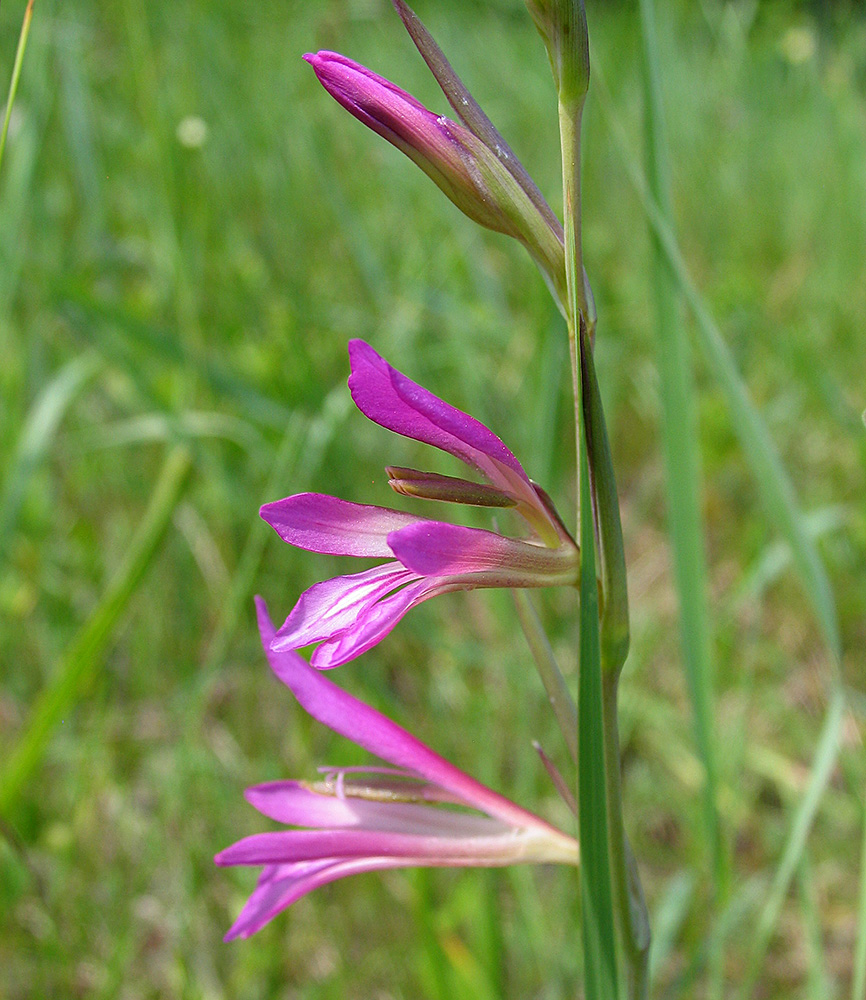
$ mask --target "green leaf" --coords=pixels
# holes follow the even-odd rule
[[[7,813],[21,789],[40,763],[56,725],[84,693],[102,665],[104,655],[127,606],[159,551],[160,545],[182,495],[191,467],[191,457],[186,445],[176,445],[167,456],[143,517],[131,540],[124,559],[87,621],[67,649],[48,685],[40,693],[31,711],[29,720],[0,771],[0,813]]]

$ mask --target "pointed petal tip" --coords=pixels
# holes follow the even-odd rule
[[[270,644],[276,631],[271,621],[265,599],[259,595],[255,595],[254,600],[256,611],[257,621],[262,639],[263,643],[266,647]]]
[[[385,361],[367,342],[360,338],[351,338],[348,343],[348,351],[350,362],[350,368],[353,374],[356,363],[364,361]]]

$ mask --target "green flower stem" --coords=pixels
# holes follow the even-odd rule
[[[627,608],[618,503],[591,352],[591,333],[585,320],[595,319],[584,271],[581,244],[580,137],[583,97],[578,101],[559,104],[562,152],[566,261],[568,334],[573,376],[578,465],[578,523],[581,527],[581,648],[578,703],[580,748],[578,801],[580,805],[581,885],[588,998],[603,983],[616,947],[612,940],[605,942],[606,906],[612,906],[626,972],[629,1000],[643,1000],[648,994],[649,923],[644,898],[624,829],[617,710],[618,678],[628,650]],[[591,798],[585,786],[587,780],[603,782],[603,820],[586,812]],[[601,610],[598,605],[595,551],[599,552],[602,583],[608,585]],[[590,726],[600,737],[603,751],[598,761],[598,749],[587,730]],[[601,712],[601,726],[586,713],[596,708]],[[606,850],[596,851],[598,835],[604,834]],[[609,625],[614,624],[615,641],[607,641]],[[593,698],[600,680],[600,704]],[[599,892],[598,881],[607,880],[607,885]],[[616,982],[605,984],[616,991]]]
[[[603,693],[603,705],[606,795],[609,831],[609,848],[614,894],[614,904],[627,972],[628,997],[632,1000],[644,1000],[648,997],[649,979],[650,928],[647,907],[636,864],[625,832],[623,814],[617,703],[618,687],[621,665],[607,664],[602,659]]]
[[[565,258],[568,295],[567,307],[570,344],[572,348],[572,365],[574,378],[578,379],[576,346],[578,324],[573,302],[575,298],[580,314],[586,317],[590,314],[586,282],[584,278],[581,237],[581,173],[580,148],[581,126],[584,98],[575,102],[559,103],[559,118],[562,158],[566,253]]]

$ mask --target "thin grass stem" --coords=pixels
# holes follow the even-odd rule
[[[0,131],[0,169],[2,164],[12,111],[16,95],[33,14],[34,0],[28,0],[23,19],[14,61],[2,127]]]
[[[801,861],[811,826],[836,762],[840,746],[841,729],[844,721],[845,699],[841,686],[834,685],[829,706],[810,772],[809,783],[796,811],[781,860],[768,890],[765,902],[760,914],[746,971],[737,994],[738,1000],[748,1000],[752,995],[793,878]]]
[[[695,318],[699,342],[726,398],[733,427],[759,490],[767,514],[791,549],[795,564],[836,668],[841,660],[841,641],[834,599],[827,574],[814,543],[806,529],[793,486],[785,470],[765,423],[750,398],[728,347],[703,298],[692,280],[673,231],[649,190],[641,169],[629,149],[622,126],[614,112],[609,92],[597,72],[597,91],[612,134],[618,146],[624,166],[679,289]]]
[[[662,412],[662,443],[666,469],[668,522],[680,616],[680,637],[693,715],[695,740],[704,771],[703,800],[705,830],[712,863],[716,907],[724,907],[730,890],[730,867],[718,805],[718,771],[714,715],[714,678],[711,631],[707,602],[707,575],[700,501],[700,460],[694,383],[690,348],[682,320],[678,282],[668,266],[657,236],[652,233],[653,283],[656,304],[657,354]],[[670,186],[670,167],[665,130],[660,66],[653,0],[640,0],[647,175],[649,189],[665,220],[673,228]],[[710,996],[721,997],[723,952],[710,959],[713,971]]]
[[[576,763],[578,755],[578,725],[577,708],[557,663],[548,637],[529,595],[523,590],[513,590],[512,593],[517,611],[518,619],[571,757]]]
[[[863,828],[863,836],[861,850],[861,858],[860,885],[858,911],[858,925],[853,967],[851,1000],[866,1000],[866,805],[864,805],[862,818]]]

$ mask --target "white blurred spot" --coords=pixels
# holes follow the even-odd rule
[[[176,137],[180,144],[186,148],[193,149],[202,148],[207,138],[207,123],[199,116],[186,116],[179,122],[176,131]]]
[[[14,141],[21,131],[25,120],[25,113],[19,104],[13,105],[9,120],[7,139],[10,142]],[[6,110],[5,103],[0,113],[0,126],[5,118]]]
[[[815,55],[817,47],[817,42],[814,30],[810,27],[804,26],[796,26],[788,29],[780,40],[779,46],[782,54],[787,61],[793,65],[801,65],[812,59]]]

